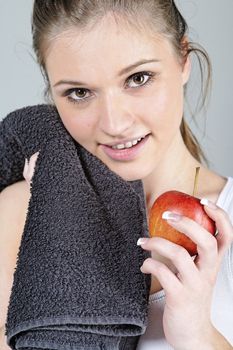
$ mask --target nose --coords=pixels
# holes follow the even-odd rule
[[[132,109],[130,106],[129,101],[127,101],[127,97],[123,97],[116,93],[111,92],[111,93],[105,95],[101,102],[101,106],[99,120],[99,127],[104,133],[114,137],[119,136],[117,137],[125,136],[132,127],[134,123],[135,119]]]

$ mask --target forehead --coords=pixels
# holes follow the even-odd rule
[[[79,67],[80,70],[84,68],[92,69],[96,69],[100,66],[105,66],[108,72],[114,69],[118,69],[131,64],[141,59],[150,59],[154,58],[162,61],[172,54],[172,48],[168,40],[157,33],[152,33],[151,29],[141,31],[135,27],[128,25],[123,22],[116,22],[111,16],[106,16],[90,30],[81,31],[76,27],[72,27],[56,36],[50,43],[49,47],[45,55],[45,62],[47,71],[54,70],[55,66],[63,67],[68,71],[74,66]]]

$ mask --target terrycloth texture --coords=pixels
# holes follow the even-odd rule
[[[55,109],[46,105],[39,105],[18,110],[7,116],[0,124],[0,189],[21,179],[25,158],[40,150],[31,186],[31,197],[18,257],[10,300],[6,327],[8,343],[12,349],[30,350],[37,349],[81,350],[82,349],[95,350],[135,349],[140,335],[144,333],[147,325],[147,317],[150,282],[150,275],[142,274],[140,267],[149,254],[136,245],[137,239],[148,234],[143,188],[141,181],[127,182],[113,172],[102,162],[73,140],[63,125]]]

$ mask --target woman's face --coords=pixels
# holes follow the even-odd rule
[[[111,16],[106,16],[93,30],[83,33],[74,28],[58,36],[50,46],[45,61],[53,99],[64,125],[73,138],[89,151],[101,160],[113,171],[128,181],[145,178],[151,174],[159,163],[166,155],[171,145],[175,145],[180,135],[179,129],[183,113],[183,86],[187,82],[189,74],[189,59],[182,67],[173,51],[171,44],[165,39],[157,35],[152,38],[150,31],[147,35],[138,31],[117,25]]]

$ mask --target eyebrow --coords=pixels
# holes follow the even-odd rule
[[[121,76],[129,72],[139,66],[148,63],[155,63],[162,61],[158,59],[143,59],[127,67],[122,69],[118,74],[118,76]],[[84,85],[82,86],[88,85],[85,83],[80,81],[68,80],[61,80],[56,83],[55,83],[53,87],[57,87],[56,86],[65,84],[66,85]]]

